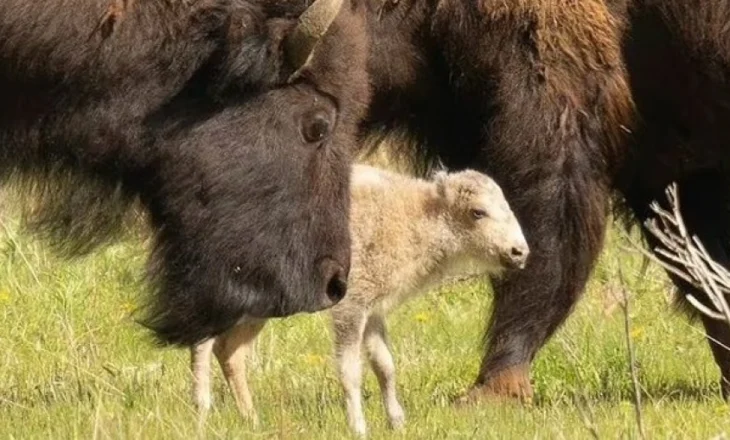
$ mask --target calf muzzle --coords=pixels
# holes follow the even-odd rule
[[[529,249],[525,243],[524,245],[520,245],[512,246],[503,256],[503,261],[508,268],[513,269],[523,269],[526,265],[529,254]]]

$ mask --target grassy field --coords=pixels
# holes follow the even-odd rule
[[[141,297],[145,246],[131,238],[84,259],[67,263],[21,232],[15,216],[5,208],[0,229],[0,431],[1,438],[190,438],[200,434],[207,438],[250,438],[337,439],[348,436],[338,387],[330,358],[331,338],[327,314],[303,316],[271,323],[262,334],[249,376],[262,423],[255,429],[240,421],[216,367],[215,408],[200,432],[189,396],[188,352],[156,348],[130,315]],[[398,434],[388,431],[373,374],[368,373],[365,384],[365,402],[372,438],[444,439],[461,438],[589,438],[592,432],[601,438],[638,437],[632,401],[632,383],[627,359],[623,315],[616,293],[622,288],[618,275],[621,266],[631,299],[631,337],[635,347],[643,401],[642,413],[648,438],[710,438],[730,431],[730,411],[718,396],[717,372],[701,330],[671,310],[669,289],[661,271],[652,265],[642,273],[642,257],[628,249],[614,230],[584,298],[574,315],[536,359],[532,378],[538,398],[532,405],[488,405],[457,409],[450,405],[451,399],[469,386],[479,365],[481,332],[491,296],[488,284],[477,281],[445,287],[399,309],[389,319],[399,376],[399,388],[408,419],[406,429]]]

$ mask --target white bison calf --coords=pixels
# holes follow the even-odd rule
[[[394,361],[388,346],[384,316],[388,311],[408,298],[435,286],[445,278],[473,272],[497,274],[506,268],[523,268],[528,254],[528,247],[520,227],[498,185],[486,175],[472,170],[451,173],[437,172],[432,180],[415,179],[364,165],[355,165],[351,184],[352,198],[351,212],[352,260],[348,292],[344,299],[332,309],[338,373],[344,390],[349,424],[356,433],[365,435],[366,427],[361,401],[361,353],[363,346],[379,382],[386,411],[391,425],[396,428],[404,423],[404,413],[396,394]],[[193,349],[194,393],[195,402],[205,410],[210,406],[210,354],[214,352],[232,389],[239,409],[244,416],[256,419],[245,375],[245,355],[265,322],[260,320],[243,321],[228,332]]]

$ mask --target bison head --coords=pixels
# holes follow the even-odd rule
[[[147,324],[166,342],[191,344],[224,331],[244,316],[271,317],[318,311],[336,304],[345,294],[350,261],[349,213],[349,171],[356,140],[357,125],[365,113],[370,95],[366,70],[367,50],[362,13],[344,0],[318,0],[294,20],[272,7],[255,12],[241,10],[241,20],[231,19],[224,49],[214,58],[205,74],[204,91],[199,97],[194,90],[156,119],[156,150],[160,154],[151,169],[153,184],[142,191],[158,234],[153,271],[159,290]]]

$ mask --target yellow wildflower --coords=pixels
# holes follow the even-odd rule
[[[421,312],[417,314],[416,313],[415,318],[416,320],[423,323],[426,322],[428,322],[431,318],[431,314],[426,312]]]
[[[642,327],[635,327],[630,333],[631,340],[632,339],[636,339],[640,337],[644,332],[644,328]]]
[[[122,305],[122,309],[128,314],[129,314],[133,313],[137,308],[137,306],[134,302],[128,301]]]
[[[305,355],[305,363],[312,366],[319,366],[324,365],[325,361],[324,357],[319,355],[313,354],[309,354]]]

